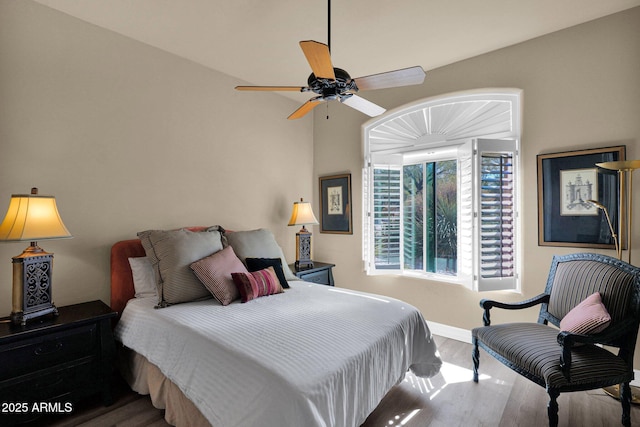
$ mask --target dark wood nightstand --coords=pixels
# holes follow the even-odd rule
[[[45,316],[28,322],[26,326],[14,326],[7,317],[0,319],[0,424],[9,425],[30,420],[53,413],[64,414],[72,411],[76,402],[89,395],[101,392],[104,405],[112,404],[110,379],[112,374],[115,349],[111,326],[112,319],[118,314],[100,300],[57,308],[59,316]]]
[[[332,270],[335,264],[326,263],[314,261],[313,264],[313,268],[300,269],[296,269],[294,264],[290,264],[289,266],[294,274],[299,278],[305,281],[326,285],[334,286],[334,282]]]

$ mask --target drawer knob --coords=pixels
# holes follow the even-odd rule
[[[34,351],[35,355],[46,355],[54,353],[61,350],[63,346],[62,342],[56,342],[55,345],[38,347],[38,348]]]

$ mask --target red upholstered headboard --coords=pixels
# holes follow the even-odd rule
[[[140,240],[135,239],[120,241],[114,244],[111,249],[111,306],[112,310],[117,311],[119,317],[124,309],[128,301],[135,297],[135,292],[132,273],[128,258],[133,257],[142,257],[147,256]],[[183,227],[190,231],[202,231],[210,228],[205,226]]]
[[[111,309],[121,314],[128,300],[134,298],[135,293],[131,268],[129,263],[128,258],[133,257],[143,257],[146,255],[140,239],[135,239],[120,241],[114,244],[111,249]]]

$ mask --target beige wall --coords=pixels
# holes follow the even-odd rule
[[[55,194],[63,220],[75,239],[39,242],[44,249],[55,252],[54,299],[59,306],[98,298],[109,303],[109,248],[115,241],[133,237],[140,229],[219,224],[231,229],[270,228],[290,258],[294,250],[296,229],[286,226],[293,201],[301,197],[311,199],[313,192],[312,119],[290,122],[285,119],[298,103],[276,95],[239,93],[232,89],[240,81],[28,1],[4,1],[0,2],[0,215],[4,216],[12,193],[28,193],[32,186],[38,186],[42,194]],[[11,257],[20,253],[28,243],[0,243],[0,316],[11,312]]]
[[[316,177],[341,172],[351,172],[353,183],[353,210],[354,232],[353,236],[321,234],[315,229],[314,246],[317,259],[336,263],[335,276],[338,285],[393,296],[409,302],[420,308],[428,320],[465,329],[481,325],[481,313],[478,300],[485,297],[514,302],[543,292],[552,255],[579,252],[581,248],[538,247],[537,239],[536,154],[626,144],[628,159],[640,158],[640,7],[631,10],[448,66],[428,72],[423,86],[362,93],[370,100],[390,109],[419,99],[451,92],[488,87],[513,87],[523,89],[522,177],[524,184],[522,212],[523,240],[522,295],[502,292],[476,293],[455,285],[414,279],[385,276],[368,277],[364,274],[361,259],[362,220],[361,177],[362,162],[361,126],[369,118],[342,105],[334,107],[329,121],[324,118],[324,112],[316,112],[314,131],[314,164]],[[494,321],[510,319],[536,320],[537,309],[521,312],[506,312],[493,314]],[[640,198],[636,189],[634,212],[640,212]],[[633,263],[640,264],[640,248],[633,252]],[[640,233],[635,225],[633,240],[640,243]],[[640,188],[640,177],[635,177],[636,188]],[[614,256],[613,251],[601,251]]]
[[[291,202],[301,197],[318,199],[317,177],[333,173],[352,172],[355,233],[351,236],[322,234],[313,226],[315,259],[337,263],[335,274],[338,285],[397,297],[418,306],[429,320],[469,330],[480,323],[479,299],[486,297],[514,301],[541,293],[552,254],[574,253],[580,248],[554,248],[537,246],[536,154],[626,143],[628,158],[640,158],[640,7],[622,13],[429,72],[423,86],[368,92],[363,96],[390,109],[428,96],[481,87],[516,87],[524,90],[522,167],[525,189],[523,196],[523,295],[495,292],[481,295],[454,285],[403,278],[364,276],[361,261],[361,126],[368,118],[342,105],[330,104],[328,121],[324,110],[315,112],[315,118],[291,122],[284,119],[298,104],[275,95],[237,93],[232,89],[238,80],[27,1],[0,1],[0,209],[3,215],[12,193],[27,192],[33,186],[56,196],[62,216],[75,239],[45,242],[40,245],[56,254],[54,296],[59,305],[94,299],[109,300],[109,246],[119,239],[132,238],[137,230],[199,224],[221,224],[231,229],[265,227],[272,229],[288,257],[293,258],[294,230],[286,226]],[[11,257],[27,246],[20,243],[0,244],[0,314],[10,312]],[[494,314],[494,320],[535,319],[535,312]],[[634,263],[640,263],[640,250],[634,251]],[[634,210],[640,213],[640,197],[636,197]],[[634,229],[634,241],[640,242],[638,226]]]

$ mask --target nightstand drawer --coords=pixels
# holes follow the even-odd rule
[[[319,284],[323,284],[325,285],[329,284],[329,271],[327,270],[321,271],[313,272],[306,274],[300,274],[299,276],[302,280]]]
[[[297,269],[294,264],[290,264],[289,266],[295,275],[302,280],[314,283],[325,285],[334,286],[334,282],[332,270],[335,265],[333,264],[314,261],[313,263],[313,267],[304,269]]]
[[[34,367],[43,366],[50,366],[72,360],[95,353],[98,343],[96,332],[97,328],[96,323],[70,329],[56,333],[0,346],[0,380],[16,376],[28,372],[32,372]]]
[[[40,400],[49,401],[53,401],[58,396],[70,394],[68,390],[73,390],[91,385],[95,381],[95,377],[98,367],[96,358],[88,357],[80,360],[75,363],[62,365],[60,370],[51,371],[42,375],[35,374],[30,374],[11,380],[3,381],[3,391],[0,395],[6,402],[8,397],[13,401],[28,402]],[[8,396],[3,396],[6,392]]]

